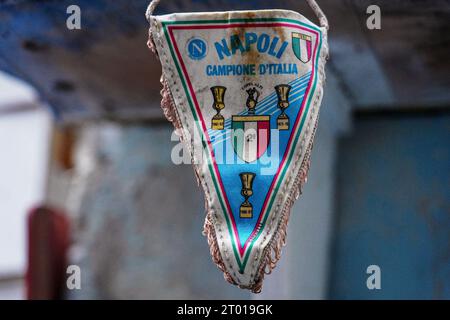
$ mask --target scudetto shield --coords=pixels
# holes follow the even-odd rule
[[[147,14],[150,24],[149,46],[158,56],[162,65],[162,107],[167,118],[172,122],[190,154],[197,177],[205,193],[206,218],[204,228],[214,261],[223,272],[228,282],[260,292],[264,275],[272,270],[280,256],[281,248],[285,243],[286,230],[291,206],[298,197],[306,180],[322,94],[325,61],[328,53],[326,19],[313,0],[308,0],[320,18],[320,28],[298,13],[285,10],[270,10],[202,13],[181,13],[158,16],[150,15],[158,2],[150,4]]]

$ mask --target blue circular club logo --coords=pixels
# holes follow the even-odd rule
[[[187,43],[186,49],[189,57],[194,60],[200,60],[204,58],[207,54],[207,42],[201,38],[197,37],[196,37],[189,39]]]

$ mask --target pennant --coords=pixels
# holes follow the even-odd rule
[[[147,16],[150,23],[149,47],[158,55],[162,65],[162,107],[166,116],[174,125],[191,156],[194,169],[205,194],[206,215],[204,233],[207,237],[213,260],[223,272],[229,282],[256,292],[260,292],[264,275],[274,268],[285,242],[286,230],[291,206],[298,197],[307,175],[311,150],[321,102],[325,62],[328,52],[326,19],[313,1],[308,0],[321,21],[320,28],[298,13],[285,10],[268,10],[201,13],[181,13],[158,16],[151,15],[156,3],[150,4]]]

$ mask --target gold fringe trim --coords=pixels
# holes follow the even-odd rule
[[[225,265],[222,258],[218,244],[214,226],[212,220],[212,212],[209,211],[208,206],[205,200],[205,208],[208,212],[205,218],[204,226],[203,230],[203,234],[207,239],[208,244],[210,248],[210,253],[213,261],[222,272],[223,272],[225,280],[234,285],[237,285],[230,274],[226,269]]]

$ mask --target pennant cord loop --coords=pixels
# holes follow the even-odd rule
[[[321,27],[325,28],[327,31],[329,28],[328,21],[325,15],[315,0],[306,0],[306,1],[313,11],[319,20]],[[150,21],[150,17],[160,2],[160,0],[152,0],[148,6],[147,10],[146,11],[146,17],[148,21]]]

